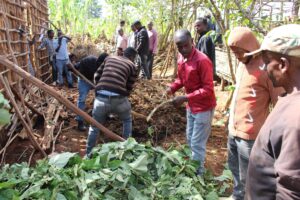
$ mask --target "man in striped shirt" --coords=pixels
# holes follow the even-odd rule
[[[97,71],[94,76],[94,81],[96,85],[96,97],[94,103],[93,112],[92,114],[94,119],[95,119],[100,123],[104,123],[107,117],[111,113],[116,114],[122,120],[123,124],[123,137],[126,139],[131,136],[132,132],[132,126],[131,105],[128,99],[128,97],[139,74],[139,69],[135,66],[134,62],[137,52],[134,48],[128,47],[124,52],[124,56],[108,56],[104,61]],[[87,157],[90,157],[92,148],[95,146],[99,130],[96,126],[90,126],[88,135],[86,153]]]

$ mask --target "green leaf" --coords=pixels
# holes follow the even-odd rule
[[[141,192],[137,190],[134,186],[131,186],[130,189],[130,191],[128,195],[128,200],[145,200],[149,199],[149,198],[143,195],[142,194]]]
[[[17,190],[11,189],[3,189],[5,190],[0,190],[0,199],[3,200],[19,200],[20,198],[19,199],[19,194]]]
[[[49,159],[49,164],[54,166],[58,168],[64,168],[67,164],[70,159],[71,158],[77,154],[75,153],[66,152],[59,154],[55,155]]]
[[[209,200],[215,200],[219,199],[219,197],[216,191],[212,191],[204,197],[206,198],[204,199]]]
[[[147,173],[148,167],[147,169],[148,159],[148,155],[144,152],[143,151],[142,155],[141,155],[133,162],[129,164],[130,167],[135,170],[141,172],[145,173],[146,171]]]
[[[15,185],[16,185],[16,182],[9,181],[7,182],[1,182],[0,185],[0,190],[4,189],[11,188]]]
[[[0,124],[4,125],[9,123],[10,121],[11,115],[8,110],[1,108],[0,109]]]
[[[67,199],[63,194],[59,193],[57,193],[56,200],[67,200]]]

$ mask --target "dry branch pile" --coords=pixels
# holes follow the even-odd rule
[[[74,45],[71,45],[70,48],[70,52],[76,55],[77,59],[80,60],[85,57],[90,55],[99,56],[99,54],[105,52],[109,54],[112,54],[110,53],[114,52],[114,47],[111,42],[105,38],[105,36],[100,35],[99,38],[93,41],[86,35],[82,36],[76,36],[72,37],[72,41]]]

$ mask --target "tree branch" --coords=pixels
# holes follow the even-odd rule
[[[234,1],[238,8],[245,18],[246,18],[254,25],[255,29],[264,35],[265,35],[267,31],[257,22],[253,20],[253,18],[249,12],[242,7],[242,5],[241,5],[239,0],[234,0]]]

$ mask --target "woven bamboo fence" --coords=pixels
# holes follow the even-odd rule
[[[35,76],[45,82],[49,81],[51,77],[46,48],[40,51],[35,51],[40,42],[37,42],[33,45],[29,46],[29,38],[36,34],[37,41],[43,24],[47,27],[48,15],[47,0],[0,0],[0,55],[8,59],[18,66],[26,71],[29,71],[29,63],[32,63],[35,72]],[[4,147],[8,146],[18,134],[15,134],[16,130],[20,132],[24,129],[29,132],[33,133],[31,124],[35,114],[40,112],[33,106],[37,104],[42,95],[38,89],[27,83],[18,75],[5,66],[0,64],[0,90],[9,101],[12,106],[11,113],[13,113],[11,124],[1,128],[0,133],[0,153],[4,154],[5,150]]]

